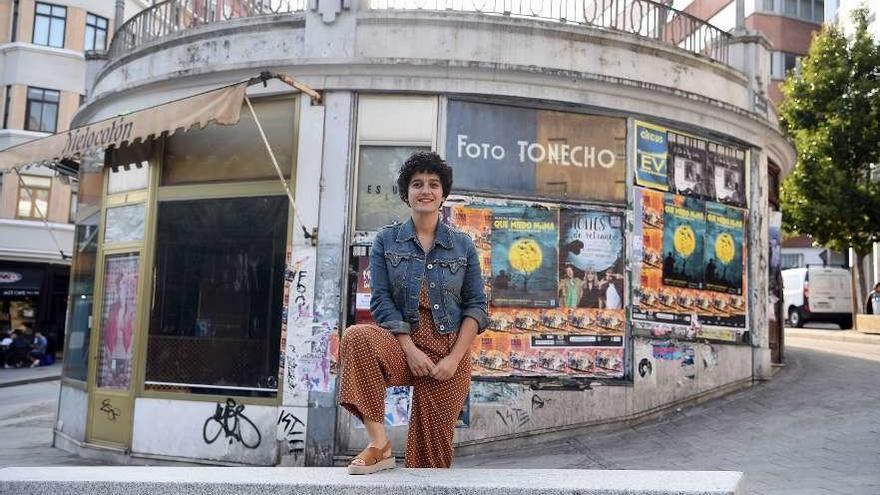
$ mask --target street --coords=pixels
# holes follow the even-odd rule
[[[545,444],[523,451],[456,459],[457,467],[509,468],[514,467],[543,468],[698,470],[736,470],[745,472],[746,493],[765,494],[873,494],[880,493],[880,415],[880,390],[875,384],[880,368],[880,345],[789,338],[786,342],[786,366],[770,381],[744,391],[626,430],[575,436],[563,441]]]
[[[708,403],[686,409],[655,421],[619,431],[573,436],[567,440],[540,444],[530,449],[456,458],[456,468],[548,468],[696,470],[736,470],[745,472],[746,493],[791,494],[880,494],[880,444],[880,390],[875,386],[880,367],[880,345],[799,338],[787,338],[786,365],[771,381]],[[82,465],[94,463],[50,447],[59,381],[2,388],[3,399],[0,405],[0,432],[7,448],[0,451],[0,466]]]

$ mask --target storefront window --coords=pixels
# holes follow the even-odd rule
[[[285,196],[160,202],[158,206],[154,298],[150,324],[145,385],[152,390],[184,390],[191,393],[274,396],[277,390],[284,263],[288,215],[288,202]]]
[[[135,330],[139,261],[139,255],[132,253],[107,256],[105,262],[101,323],[102,335],[99,356],[97,385],[102,388],[127,389],[131,383],[132,359],[132,338]]]
[[[120,167],[110,170],[108,180],[108,194],[113,194],[122,192],[143,189],[147,189],[149,182],[149,168],[147,162],[142,162],[128,168]]]
[[[210,126],[204,129],[175,134],[167,140],[166,153],[161,182],[162,186],[198,183],[204,183],[209,176],[212,182],[273,179],[278,176],[248,108],[242,107],[240,122],[234,126]],[[284,175],[289,178],[294,159],[296,99],[273,99],[268,101],[253,102],[254,108]],[[308,147],[321,144],[307,143]]]
[[[109,208],[107,210],[107,215],[105,227],[105,236],[104,240],[105,244],[110,244],[128,242],[134,242],[142,240],[144,235],[145,204],[141,203],[131,205]]]
[[[100,208],[103,184],[104,162],[104,153],[100,152],[98,155],[84,157],[80,166],[78,178],[78,190],[76,219],[82,219],[88,217]]]
[[[64,377],[85,382],[87,375],[90,328],[93,300],[95,270],[97,254],[98,215],[93,215],[81,224],[76,226],[75,235],[75,251],[72,263],[72,272],[70,290],[70,302],[66,338],[67,348],[64,354]]]
[[[396,184],[397,173],[404,161],[413,153],[420,150],[428,150],[428,147],[397,146],[361,146],[359,153],[356,225],[355,230],[366,231],[377,230],[381,227],[397,221],[402,222],[409,217],[409,208],[401,201]]]

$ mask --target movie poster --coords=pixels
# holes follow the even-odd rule
[[[706,231],[705,210],[705,203],[694,198],[667,193],[664,200],[663,229],[663,258],[662,265],[663,283],[668,286],[701,289],[703,284],[703,239]]]
[[[563,308],[586,308],[623,309],[623,245],[623,213],[564,209],[560,211],[559,248],[560,258],[559,289],[559,306]]]
[[[746,152],[742,149],[709,142],[708,147],[708,161],[713,165],[714,173],[711,196],[716,201],[739,206],[745,206],[745,180],[744,173]]]
[[[557,276],[558,210],[553,208],[523,205],[493,206],[491,263],[492,267],[492,292],[491,305],[498,306],[529,307],[549,308],[557,306]]]
[[[687,340],[702,339],[739,343],[745,327],[745,297],[741,294],[723,293],[689,285],[696,278],[703,279],[705,275],[705,258],[702,252],[694,254],[698,250],[714,253],[715,245],[709,238],[716,227],[694,227],[694,223],[706,225],[707,212],[718,212],[742,220],[741,212],[733,208],[637,187],[634,190],[634,223],[633,228],[632,301],[633,334],[650,338]],[[740,266],[744,257],[744,228],[731,228],[735,221],[723,221],[713,217],[713,223],[725,223],[723,232],[718,231],[717,238],[723,233],[729,234],[719,243],[725,259],[738,258]],[[685,269],[685,277],[682,273],[682,258],[676,251],[690,252],[691,261],[699,273]],[[725,279],[735,271],[731,268],[718,270],[716,279],[723,275]],[[683,225],[687,233],[676,243],[675,234]],[[745,290],[740,267],[740,291]],[[666,272],[673,274],[672,284],[668,283]],[[694,245],[690,244],[691,235],[688,229],[693,231]]]
[[[708,202],[706,206],[706,231],[704,252],[705,260],[704,282],[706,289],[738,295],[743,295],[743,235],[744,215],[742,211],[735,208],[716,203]]]
[[[714,195],[714,191],[710,191],[710,189],[714,176],[707,158],[707,141],[695,137],[669,132],[668,136],[669,146],[669,159],[671,163],[672,183],[677,194],[693,196],[701,198],[709,198]]]

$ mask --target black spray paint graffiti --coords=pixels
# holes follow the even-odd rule
[[[543,398],[536,394],[533,394],[531,400],[531,408],[533,412],[536,409],[543,409],[548,403],[552,401],[552,399],[547,399]]]
[[[232,398],[226,400],[225,406],[217,404],[213,415],[207,418],[203,426],[203,439],[207,444],[211,444],[219,438],[220,434],[224,433],[224,438],[228,438],[231,445],[237,439],[245,448],[256,449],[261,444],[261,434],[255,424],[242,413],[246,407],[242,404],[237,404]]]
[[[108,421],[115,422],[121,414],[120,409],[112,406],[111,400],[109,398],[102,400],[100,411],[106,413]]]
[[[281,410],[277,423],[279,426],[283,424],[282,432],[287,436],[288,450],[288,454],[293,456],[294,460],[298,460],[304,453],[305,443],[304,439],[305,433],[305,423],[290,412]]]
[[[285,272],[285,279],[291,283],[291,287],[296,293],[294,300],[297,309],[295,313],[296,317],[311,317],[311,303],[306,299],[306,295],[308,288],[305,283],[308,272],[301,267],[299,262],[296,267],[288,268]],[[306,260],[302,260],[303,265]]]
[[[503,411],[495,411],[505,426],[509,427],[518,428],[523,426],[531,420],[531,416],[529,412],[514,406],[513,408],[509,408]]]

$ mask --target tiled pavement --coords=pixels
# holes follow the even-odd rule
[[[467,456],[456,459],[456,467],[491,467],[639,469],[686,470],[735,470],[744,472],[746,493],[765,494],[880,494],[880,345],[808,339],[787,336],[787,366],[770,381],[744,391],[626,430],[582,435],[514,452]]]

